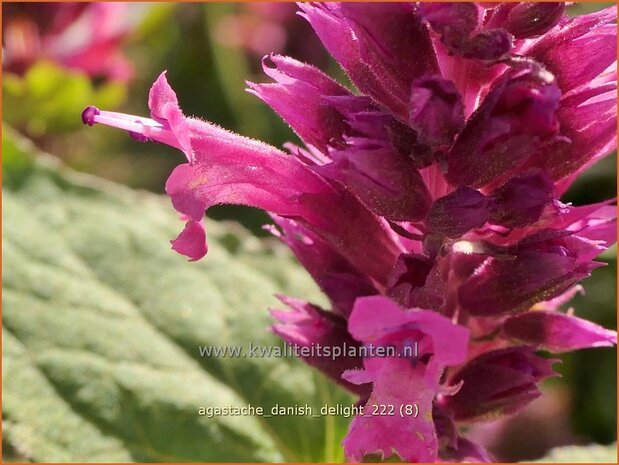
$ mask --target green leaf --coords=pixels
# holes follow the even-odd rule
[[[34,148],[5,127],[3,137],[4,170],[3,209],[3,439],[9,454],[25,460],[54,462],[107,461],[341,461],[340,441],[350,420],[342,417],[275,416],[269,419],[255,416],[198,416],[198,408],[252,405],[269,411],[273,405],[290,406],[310,404],[317,412],[321,405],[349,404],[355,400],[298,360],[290,358],[201,358],[198,346],[271,345],[280,343],[267,329],[271,323],[266,308],[278,305],[272,294],[281,292],[321,303],[322,299],[310,278],[280,246],[256,240],[236,225],[208,223],[210,250],[205,260],[191,264],[170,250],[168,242],[183,227],[166,199],[72,172],[45,155],[32,156]]]
[[[579,446],[569,446],[556,448],[550,451],[550,453],[536,462],[571,463],[617,463],[617,443],[606,446],[599,445]]]

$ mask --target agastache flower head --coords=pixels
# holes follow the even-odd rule
[[[396,455],[405,461],[490,461],[488,453],[462,436],[459,426],[517,412],[540,394],[538,383],[553,374],[553,361],[536,355],[538,348],[555,353],[616,344],[616,333],[560,310],[599,263],[593,259],[616,240],[616,216],[612,201],[577,207],[559,201],[577,175],[616,147],[616,13],[614,7],[573,19],[565,15],[563,3],[386,3],[301,3],[302,14],[360,92],[354,94],[312,66],[276,54],[265,58],[263,66],[272,83],[248,83],[251,92],[273,108],[296,132],[305,145],[288,144],[289,153],[184,115],[163,73],[154,84],[149,97],[150,119],[86,108],[82,117],[86,124],[100,123],[126,130],[137,140],[164,143],[181,150],[188,160],[173,171],[165,187],[175,209],[186,219],[186,224],[172,248],[196,261],[207,252],[202,216],[211,205],[230,202],[268,210],[276,224],[269,229],[290,248],[330,300],[330,310],[296,299],[281,297],[290,312],[275,311],[274,331],[287,341],[305,345],[316,343],[362,347],[373,345],[395,348],[394,357],[359,356],[338,360],[307,358],[307,362],[359,395],[366,414],[355,418],[343,443],[348,460],[362,460],[367,454]],[[408,415],[367,415],[382,404]],[[405,349],[415,347],[414,357]]]

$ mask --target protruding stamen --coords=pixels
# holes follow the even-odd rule
[[[83,123],[92,126],[95,124],[101,124],[120,129],[126,130],[133,139],[141,142],[154,141],[166,144],[182,150],[176,137],[166,122],[161,122],[148,118],[120,113],[107,111],[102,111],[93,106],[88,106],[82,113],[82,119]]]

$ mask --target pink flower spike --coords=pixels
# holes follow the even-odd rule
[[[491,461],[489,453],[463,436],[458,423],[489,420],[518,412],[541,394],[538,384],[553,374],[552,361],[535,354],[536,349],[560,352],[587,347],[604,347],[616,344],[616,332],[557,311],[601,263],[594,260],[616,240],[616,200],[574,207],[561,197],[584,170],[616,149],[616,9],[573,17],[566,14],[564,3],[522,3],[424,2],[379,4],[307,2],[297,6],[356,89],[349,89],[313,66],[273,53],[262,63],[270,82],[248,84],[250,92],[269,105],[301,139],[284,145],[290,153],[184,114],[164,72],[151,86],[148,118],[87,108],[82,116],[85,125],[103,124],[126,130],[136,140],[164,143],[182,151],[188,159],[174,168],[164,187],[174,207],[187,223],[172,248],[194,260],[206,254],[206,236],[202,223],[205,212],[213,205],[234,204],[264,209],[276,223],[269,230],[289,247],[328,299],[329,309],[291,298],[281,298],[290,311],[273,311],[273,332],[286,342],[307,347],[314,343],[365,350],[344,360],[301,355],[304,361],[357,394],[366,413],[355,418],[343,443],[346,460],[363,461],[367,455],[396,456],[407,462],[462,461]],[[393,407],[397,415],[371,414],[382,405]],[[390,351],[380,356],[371,347]]]

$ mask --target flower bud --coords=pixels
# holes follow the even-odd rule
[[[521,2],[509,11],[506,22],[503,26],[517,39],[521,39],[537,37],[547,32],[551,29],[558,23],[564,12],[565,6],[565,2]]]
[[[426,220],[427,224],[431,231],[437,233],[454,238],[461,236],[470,230],[480,227],[487,221],[489,212],[489,201],[485,196],[476,190],[468,187],[461,187],[455,191],[435,201],[432,206]]]
[[[442,401],[443,406],[459,421],[473,421],[493,418],[500,415],[514,413],[522,409],[531,401],[542,394],[536,386],[541,380],[554,375],[552,367],[553,361],[535,355],[532,350],[526,347],[514,347],[488,352],[470,361],[449,379],[450,386],[462,383],[460,390],[452,396],[444,397]]]

